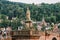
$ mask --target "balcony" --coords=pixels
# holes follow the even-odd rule
[[[37,31],[25,30],[17,31],[19,30],[15,31],[11,31],[11,36],[39,36],[39,31]]]

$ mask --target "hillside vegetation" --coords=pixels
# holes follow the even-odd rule
[[[52,23],[53,21],[54,23],[59,23],[60,22],[60,3],[55,3],[55,4],[47,4],[47,3],[42,3],[38,5],[34,5],[34,3],[33,4],[18,3],[18,2],[0,1],[0,19],[4,20],[0,23],[0,27],[7,27],[7,26],[12,26],[14,28],[18,27],[18,26],[21,26],[21,22],[20,22],[21,20],[25,20],[26,19],[26,15],[25,14],[26,14],[26,8],[29,7],[30,10],[31,12],[31,18],[33,21],[41,21],[43,16],[44,16],[44,18],[45,18],[46,22]],[[16,20],[14,20],[14,22],[11,22],[12,19],[12,17],[16,17]],[[8,16],[8,19],[6,19],[6,16]],[[17,20],[17,21],[16,21]]]

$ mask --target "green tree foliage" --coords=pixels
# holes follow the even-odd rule
[[[46,22],[50,22],[51,24],[53,22],[56,23],[56,22],[60,22],[60,3],[55,3],[55,4],[46,4],[46,3],[41,3],[42,4],[36,5],[34,3],[33,4],[17,3],[18,2],[0,1],[0,19],[3,19],[3,22],[2,23],[0,23],[0,27],[4,25],[4,26],[9,26],[11,23],[13,27],[17,27],[21,25],[20,20],[22,20],[22,19],[25,20],[26,19],[26,8],[29,7],[30,10],[31,12],[31,18],[33,21],[41,21],[44,14],[44,18],[45,18]],[[10,20],[12,20],[12,17],[16,17],[18,21],[10,22]],[[9,18],[8,20],[6,18],[7,15]],[[13,26],[14,24],[15,26]],[[8,21],[6,22],[6,21]],[[10,18],[11,18],[11,19]],[[16,24],[17,23],[17,24]]]

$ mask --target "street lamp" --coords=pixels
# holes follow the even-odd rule
[[[45,40],[46,40],[47,32],[48,28],[45,28]]]

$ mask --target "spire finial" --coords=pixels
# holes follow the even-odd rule
[[[43,14],[43,18],[42,21],[45,21],[44,16]]]
[[[27,8],[26,16],[27,20],[31,20],[30,17],[30,11],[28,7]]]
[[[28,10],[29,10],[28,6],[27,9]]]

